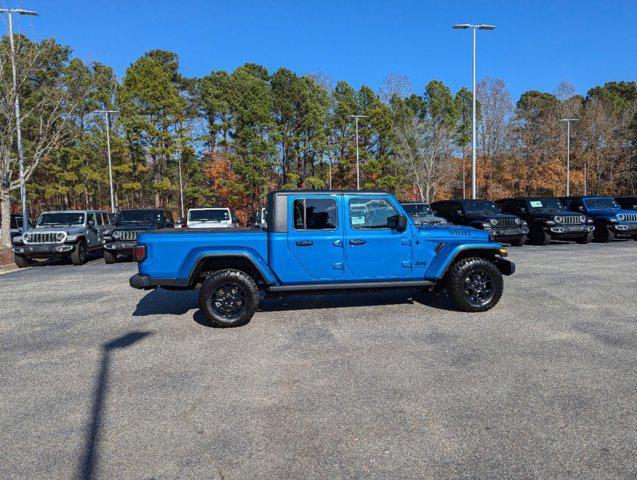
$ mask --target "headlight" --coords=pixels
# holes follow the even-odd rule
[[[25,241],[29,241],[31,239],[31,235],[28,233],[24,233],[22,236],[22,237]]]
[[[624,220],[625,222],[625,218],[626,218],[624,214],[618,214],[617,217],[618,220],[623,222]]]
[[[580,215],[580,219],[581,223],[585,223],[586,221],[586,217],[582,215],[581,217]]]
[[[491,229],[491,223],[487,222],[483,222],[482,225],[484,229]]]
[[[66,233],[62,232],[58,232],[56,235],[56,240],[60,241],[64,239],[66,237]]]
[[[496,219],[491,219],[490,222],[490,224],[494,226],[498,224],[498,220]]]
[[[563,222],[563,221],[562,217],[556,216],[557,217],[553,217],[555,218],[553,219],[556,224],[559,224]]]
[[[116,238],[117,239],[121,237],[121,232],[119,231],[114,231],[112,234],[113,238]]]
[[[522,224],[521,223],[521,220],[518,218],[515,219],[515,224],[518,225]]]

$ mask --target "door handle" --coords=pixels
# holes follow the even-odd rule
[[[311,241],[297,241],[296,244],[298,246],[312,246],[313,244],[313,242]]]
[[[362,245],[366,243],[366,241],[364,240],[350,240],[349,242],[351,246],[358,245]]]

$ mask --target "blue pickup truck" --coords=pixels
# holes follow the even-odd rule
[[[515,265],[506,259],[507,252],[500,244],[492,242],[488,232],[468,227],[415,225],[395,198],[388,193],[365,191],[274,191],[267,196],[267,229],[162,229],[140,233],[134,255],[139,264],[139,273],[130,278],[131,287],[138,288],[194,289],[200,286],[199,304],[210,323],[216,326],[238,326],[247,324],[257,309],[261,291],[271,294],[336,291],[346,289],[384,289],[396,287],[445,288],[455,306],[462,311],[476,312],[490,309],[499,301],[503,290],[503,275],[512,275]]]

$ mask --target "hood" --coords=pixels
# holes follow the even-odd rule
[[[447,241],[477,242],[479,243],[486,242],[490,242],[490,236],[488,231],[462,226],[435,225],[418,227],[418,235],[432,239]]]
[[[448,223],[444,218],[436,216],[432,214],[425,215],[413,214],[411,219],[417,224],[422,223],[431,224],[435,224]]]
[[[479,220],[500,219],[513,219],[518,218],[514,215],[499,213],[475,213],[473,214],[466,214],[465,218],[473,220]]]
[[[31,232],[46,233],[53,232],[65,232],[70,235],[83,233],[87,227],[80,225],[75,226],[58,226],[36,227],[28,230]]]
[[[155,223],[128,223],[121,225],[114,225],[113,230],[123,231],[136,230],[136,231],[143,230],[149,230],[158,228],[158,225]]]
[[[613,209],[588,209],[588,215],[596,218],[600,218],[602,217],[606,218],[610,217],[614,217],[619,214],[635,214],[635,210]]]
[[[530,214],[535,218],[552,218],[556,216],[582,216],[582,215],[586,216],[585,214],[573,211],[563,210],[550,210],[546,211],[535,211]]]

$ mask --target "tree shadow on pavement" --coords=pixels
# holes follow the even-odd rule
[[[96,478],[99,445],[101,430],[102,416],[105,402],[108,392],[111,356],[113,351],[129,347],[151,334],[151,332],[135,331],[114,339],[102,345],[99,370],[94,387],[91,411],[91,417],[86,427],[83,453],[78,466],[78,478],[85,480]]]
[[[167,290],[158,288],[151,291],[147,294],[139,301],[132,316],[165,315],[182,315],[186,313],[190,310],[198,307],[197,296],[199,292],[192,290]]]

